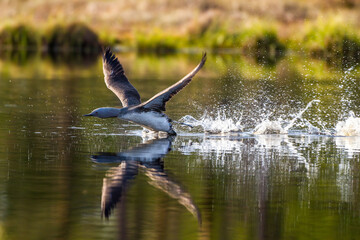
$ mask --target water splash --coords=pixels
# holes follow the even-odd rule
[[[352,66],[345,71],[344,72],[343,76],[339,79],[340,83],[338,86],[340,91],[341,96],[340,105],[342,116],[339,117],[342,118],[347,117],[343,115],[348,115],[348,114],[356,103],[354,100],[359,98],[358,97],[358,84],[357,77],[354,77],[358,74],[358,70],[356,66]]]
[[[244,132],[244,127],[241,122],[242,118],[241,116],[237,119],[234,120],[234,118],[228,117],[225,111],[219,110],[216,115],[216,117],[212,117],[206,112],[199,120],[190,115],[187,115],[181,118],[179,121],[192,126],[197,127],[201,127],[206,133],[217,134],[226,134],[234,132]],[[304,124],[307,128],[309,133],[315,134],[319,134],[321,133],[320,129],[314,126],[307,120],[302,118],[302,115],[311,107],[313,103],[317,103],[321,101],[314,99],[307,104],[305,108],[298,113],[288,122],[284,121],[280,118],[277,120],[268,120],[269,114],[260,124],[256,125],[251,132],[253,134],[287,134],[289,129],[293,127],[296,121],[300,119]]]
[[[255,127],[253,131],[253,134],[284,134],[288,132],[281,126],[281,120],[277,120],[273,121],[266,119]]]
[[[282,119],[271,121],[267,119],[262,122],[255,127],[253,131],[253,134],[284,134],[288,133],[288,130],[294,126],[295,122],[299,119],[303,120],[306,124],[308,128],[312,133],[316,132],[320,132],[320,130],[312,125],[310,122],[305,119],[302,119],[302,115],[310,108],[313,103],[317,103],[321,101],[319,100],[314,99],[307,104],[305,108],[298,113],[289,123],[284,126],[282,126]]]
[[[297,120],[301,118],[305,111],[307,111],[308,107],[309,109],[313,103],[318,103],[321,101],[319,100],[313,99],[315,100],[310,101],[305,108],[296,115],[284,129],[286,132],[292,127],[293,127],[293,126],[296,121]]]
[[[241,116],[238,120],[234,120],[232,119],[227,117],[224,111],[218,111],[216,117],[211,117],[207,112],[198,120],[191,116],[192,115],[187,115],[181,118],[179,121],[193,126],[194,127],[202,127],[205,132],[214,134],[218,134],[234,132],[241,132],[243,131],[243,127],[240,122],[241,122]]]
[[[355,116],[356,115],[352,112],[350,112],[350,116],[344,121],[339,121],[336,125],[335,129],[336,131],[336,135],[341,136],[360,136],[360,118]]]

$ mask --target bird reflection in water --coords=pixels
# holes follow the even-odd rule
[[[175,199],[189,211],[197,220],[200,226],[201,224],[201,215],[199,209],[194,203],[189,193],[184,190],[183,187],[171,179],[165,172],[163,158],[171,149],[171,145],[173,140],[172,136],[167,138],[155,139],[147,141],[131,149],[117,153],[100,153],[92,156],[92,160],[97,163],[109,163],[120,162],[119,166],[110,169],[103,180],[103,184],[101,202],[102,214],[105,218],[109,218],[111,212],[115,207],[117,203],[125,204],[125,196],[131,180],[137,176],[139,172],[143,172],[149,179],[150,184]],[[126,208],[123,206],[119,208],[121,215],[125,214]]]

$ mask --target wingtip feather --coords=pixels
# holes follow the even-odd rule
[[[110,47],[105,47],[107,48],[103,49],[103,61],[105,62],[109,62],[109,64],[112,60],[113,62],[115,58],[116,58],[112,51],[111,51]]]
[[[205,63],[207,59],[207,53],[205,52],[203,52],[201,61],[198,66],[200,68],[202,68]]]
[[[201,62],[205,63],[207,59],[207,53],[205,52],[203,52],[202,58]]]
[[[206,61],[207,57],[207,53],[205,52],[203,52],[202,55],[203,55],[202,58],[203,61]]]
[[[123,68],[118,59],[115,55],[111,50],[110,47],[106,47],[103,51],[103,59],[104,69],[106,69],[111,72],[108,73],[111,74],[109,73],[115,74],[123,74],[124,72]]]

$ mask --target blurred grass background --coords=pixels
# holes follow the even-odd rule
[[[140,52],[172,53],[182,50],[188,51],[206,48],[215,51],[239,52],[252,55],[257,59],[266,63],[273,63],[286,52],[300,51],[315,57],[345,60],[352,63],[360,61],[360,0],[277,0],[238,1],[234,0],[187,0],[181,1],[159,0],[109,0],[105,1],[91,0],[72,0],[68,1],[50,0],[1,0],[0,5],[0,48],[5,49],[40,49],[51,52],[66,51],[88,52],[98,51],[98,45],[111,45],[136,50]]]

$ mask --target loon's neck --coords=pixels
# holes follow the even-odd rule
[[[103,118],[114,118],[119,116],[123,111],[121,108],[108,107],[105,107],[101,108],[101,115],[98,117]]]

